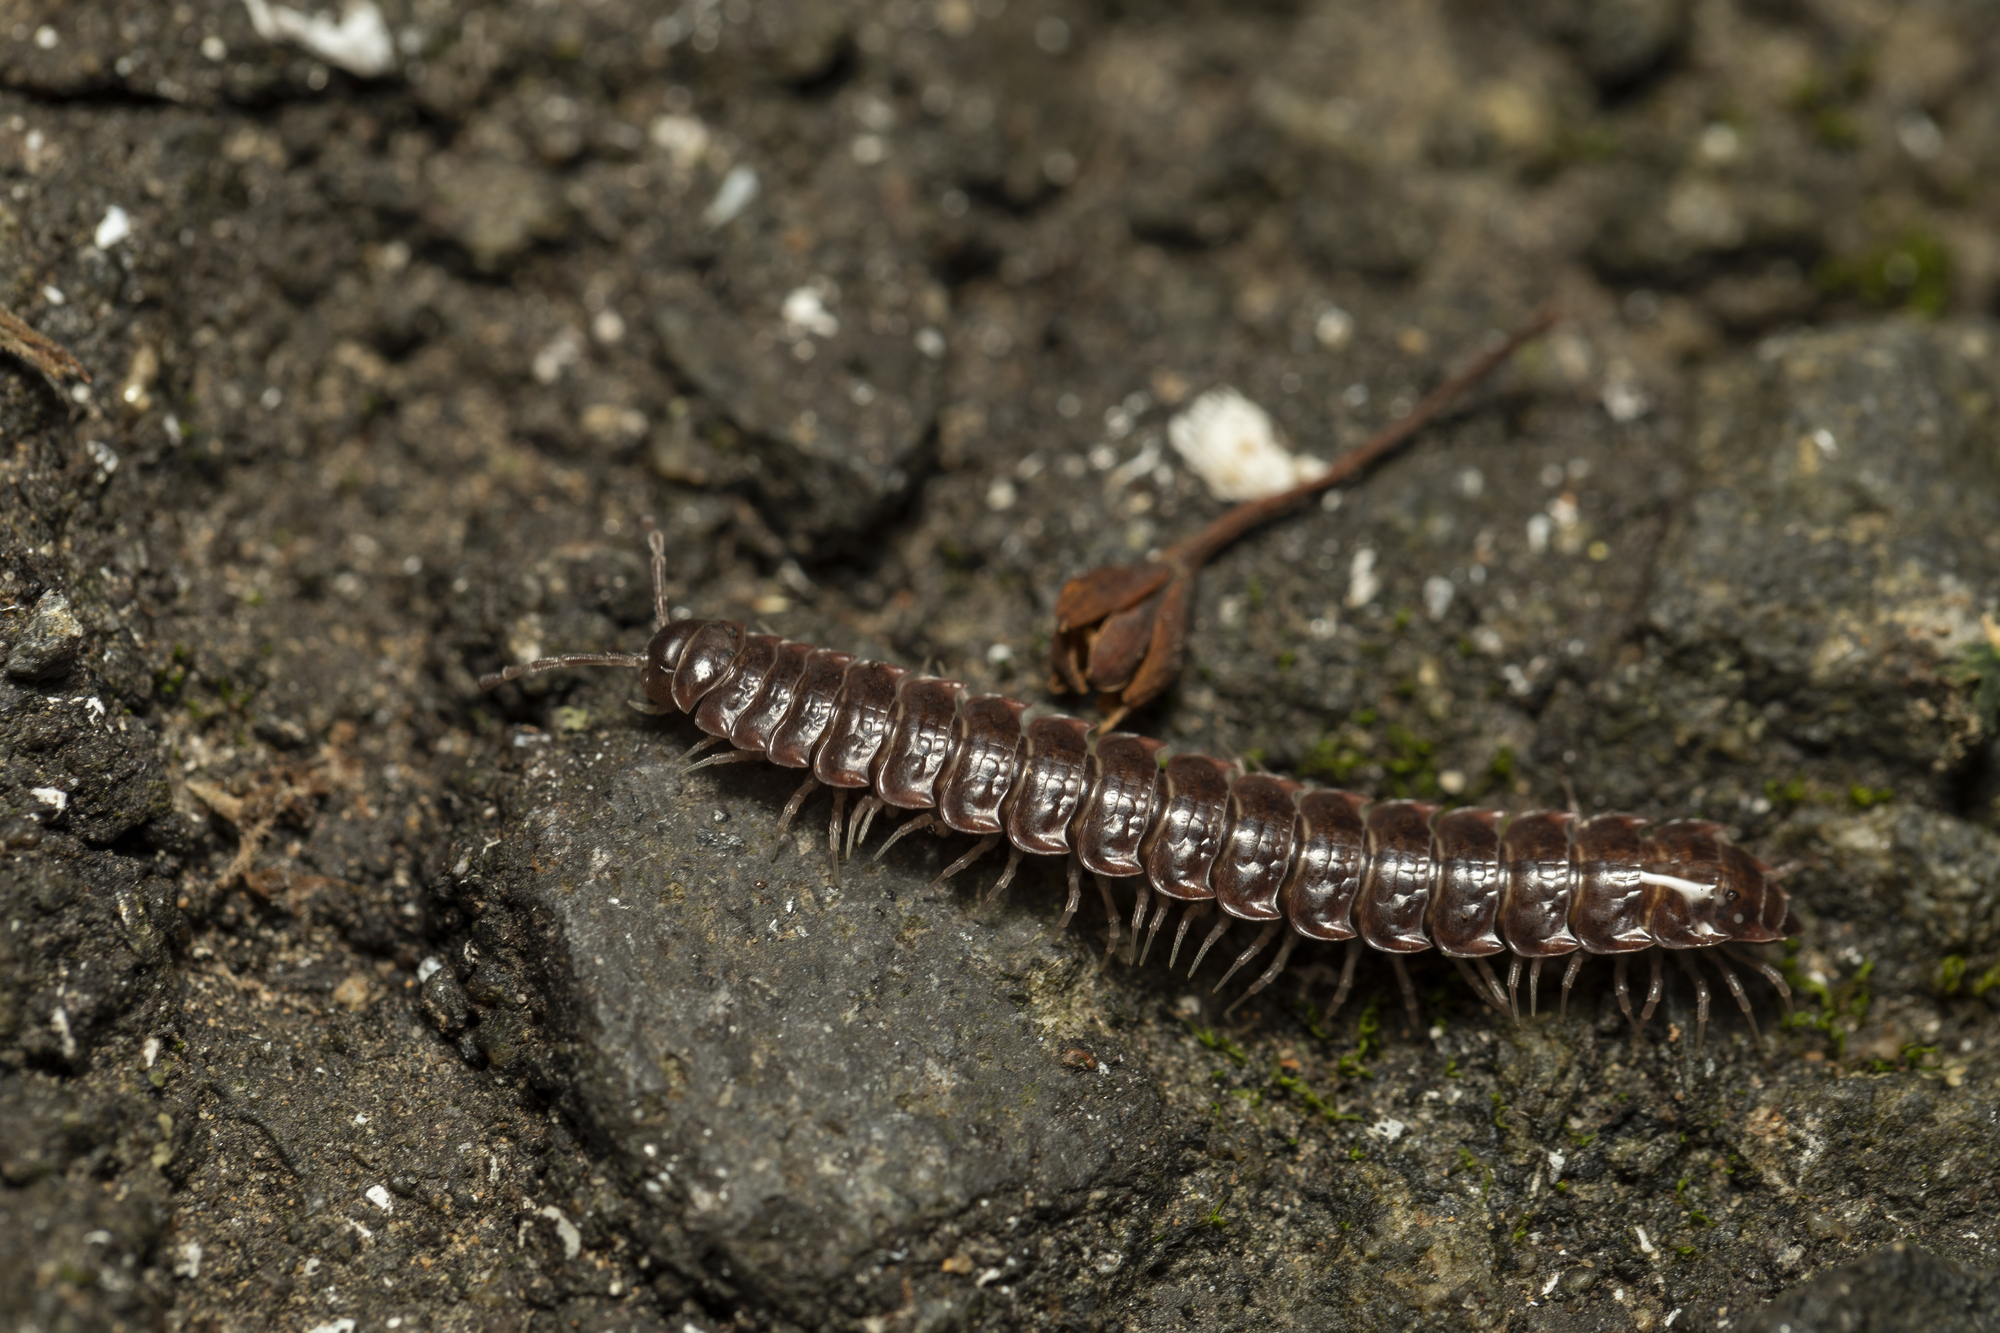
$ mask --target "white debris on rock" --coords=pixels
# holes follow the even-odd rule
[[[840,326],[838,318],[826,306],[827,293],[820,284],[797,287],[786,295],[782,303],[781,312],[786,328],[787,337],[795,341],[806,336],[830,338],[838,333]]]
[[[675,169],[684,172],[692,169],[708,150],[712,136],[707,126],[697,117],[677,114],[664,114],[655,118],[649,125],[649,136],[654,145],[666,151]]]
[[[1322,310],[1315,322],[1314,334],[1316,339],[1322,347],[1330,351],[1339,350],[1351,341],[1355,327],[1354,317],[1342,307],[1329,305]]]
[[[1455,585],[1447,578],[1435,575],[1426,579],[1422,591],[1422,596],[1428,618],[1434,621],[1442,619],[1455,596]]]
[[[761,189],[761,183],[757,172],[748,165],[738,164],[727,172],[712,201],[702,217],[705,225],[712,229],[724,226],[735,219],[755,200]]]
[[[104,216],[94,231],[93,240],[97,249],[106,250],[131,236],[132,228],[128,213],[121,206],[113,205],[108,207]]]
[[[376,78],[391,72],[395,65],[393,41],[380,9],[372,0],[344,0],[339,18],[323,10],[308,15],[284,5],[271,5],[265,0],[243,0],[255,30],[266,42],[290,41],[315,56],[360,78]]]
[[[1378,557],[1374,550],[1365,547],[1356,551],[1351,559],[1349,589],[1345,599],[1346,607],[1357,609],[1370,603],[1380,590],[1382,583],[1380,576],[1374,572]]]
[[[565,1259],[574,1260],[580,1251],[581,1245],[581,1237],[579,1229],[570,1221],[560,1209],[553,1205],[546,1205],[539,1209],[538,1215],[552,1221],[564,1248]]]
[[[1249,501],[1278,493],[1322,475],[1328,466],[1320,459],[1292,454],[1280,444],[1268,413],[1232,387],[1223,386],[1204,393],[1169,422],[1168,440],[1218,500]]]
[[[203,1256],[203,1247],[195,1240],[185,1240],[176,1248],[171,1270],[175,1276],[191,1279],[199,1277],[200,1269]]]

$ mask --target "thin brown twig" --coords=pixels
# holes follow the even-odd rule
[[[59,388],[64,378],[73,376],[89,384],[91,378],[79,361],[64,348],[40,333],[0,305],[0,352],[17,356],[39,371],[54,386]]]
[[[1096,693],[1107,715],[1101,725],[1105,730],[1172,685],[1184,658],[1194,575],[1216,552],[1254,528],[1330,488],[1351,480],[1411,438],[1454,401],[1556,321],[1555,311],[1546,308],[1439,385],[1410,412],[1338,458],[1321,476],[1284,492],[1236,506],[1197,533],[1138,565],[1096,568],[1067,582],[1057,600],[1050,683],[1054,691]]]
[[[1196,568],[1239,537],[1314,495],[1351,480],[1415,435],[1467,390],[1482,381],[1526,343],[1546,331],[1558,317],[1552,308],[1546,308],[1436,387],[1408,415],[1385,426],[1360,445],[1335,459],[1324,474],[1289,490],[1236,506],[1193,536],[1165,551],[1163,560]]]

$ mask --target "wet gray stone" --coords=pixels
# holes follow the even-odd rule
[[[6,665],[7,674],[21,681],[53,680],[67,674],[76,661],[83,645],[84,633],[66,597],[51,591],[40,598],[7,650]]]
[[[449,968],[442,967],[422,983],[420,1004],[425,1015],[442,1035],[454,1036],[466,1027],[470,1011],[470,1003],[463,987]]]
[[[935,421],[944,341],[938,330],[901,312],[872,312],[840,300],[825,283],[784,290],[755,283],[732,304],[717,298],[693,274],[674,274],[659,280],[657,329],[668,358],[750,441],[746,476],[783,512],[793,552],[806,555],[826,540],[847,541],[905,497],[923,463],[921,452]],[[688,460],[687,445],[671,446],[654,461],[670,478],[708,481],[703,464]],[[809,372],[797,353],[812,351],[815,364]]]
[[[0,938],[0,1067],[18,1068],[25,1063],[74,1072],[89,1068],[97,1048],[115,1037],[172,1018],[178,995],[167,974],[173,948],[187,930],[170,883],[124,859],[81,847],[73,837],[51,836],[30,853],[6,853],[0,864],[0,909],[11,926]]]
[[[775,772],[680,775],[659,753],[679,738],[634,729],[563,740],[538,751],[509,807],[517,834],[469,873],[497,879],[506,908],[469,983],[473,996],[506,997],[516,983],[496,979],[508,967],[525,972],[540,1032],[490,1052],[497,1061],[552,1060],[571,1105],[600,1136],[644,1212],[653,1255],[683,1288],[711,1300],[752,1301],[809,1325],[903,1303],[891,1272],[910,1276],[924,1297],[960,1314],[982,1299],[951,1258],[965,1247],[1003,1249],[1025,1217],[1059,1214],[1157,1171],[1159,1094],[1111,1037],[1081,1027],[1094,970],[1070,942],[1050,942],[1046,913],[1003,908],[975,921],[963,894],[926,888],[960,839],[877,865],[851,863],[839,888],[824,873],[825,796],[787,838],[816,844],[766,859],[786,781]],[[1080,1069],[1062,1055],[1078,1045],[1094,1051],[1099,1069]],[[1016,897],[1046,892],[1045,876],[1027,872]]]
[[[1976,323],[1937,327],[1891,324],[1778,338],[1707,378],[1694,427],[1694,490],[1664,539],[1642,615],[1653,646],[1599,683],[1600,724],[1643,740],[1625,760],[1656,761],[1659,782],[1686,778],[1726,755],[1762,754],[1778,788],[1818,756],[1840,755],[1850,785],[1867,773],[1882,790],[1944,799],[1982,746],[1987,725],[1963,683],[1967,656],[1987,643],[1981,620],[2000,575],[2000,494],[1991,470],[1991,417],[1980,406],[2000,390],[1992,369],[1993,329]]]
[[[1932,958],[1953,954],[1987,955],[2000,945],[2000,837],[1987,827],[1900,802],[1866,811],[1805,808],[1788,821],[1778,845],[1786,855],[1808,861],[1813,867],[1808,901],[1813,911],[1844,919],[1873,918],[1907,936],[1910,950]]]
[[[1954,1333],[1989,1333],[2000,1326],[2000,1278],[1933,1255],[1919,1246],[1896,1243],[1821,1274],[1750,1314],[1741,1327],[1756,1333]]]
[[[153,733],[124,707],[101,682],[89,676],[63,690],[50,690],[0,680],[0,800],[15,814],[37,818],[46,826],[56,826],[96,844],[110,843],[128,832],[170,812],[171,797]]]

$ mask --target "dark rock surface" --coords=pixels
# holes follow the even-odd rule
[[[0,1311],[13,1327],[1155,1329],[1981,1327],[1992,1288],[2000,1073],[2000,326],[2000,40],[1977,5],[1091,5],[1019,0],[497,5],[381,0],[315,19],[290,5],[42,2],[0,22],[0,303],[78,356],[90,383],[0,365],[0,1044]],[[1195,394],[1232,384],[1300,451],[1329,457],[1397,416],[1492,333],[1554,297],[1566,322],[1359,487],[1247,538],[1201,575],[1188,671],[1135,725],[1178,744],[1382,794],[1716,818],[1786,873],[1805,931],[1767,959],[1790,980],[1793,1018],[1749,975],[1760,1044],[1719,982],[1703,1045],[1684,978],[1640,1037],[1619,1016],[1606,964],[1586,968],[1567,1014],[1499,1022],[1447,967],[1415,969],[1427,1031],[1406,1033],[1392,976],[1365,962],[1350,1007],[1322,1023],[1338,956],[1314,951],[1234,1015],[1216,950],[1197,981],[1104,956],[1096,895],[1058,939],[1059,871],[1031,864],[1004,902],[976,909],[999,858],[934,889],[961,842],[920,835],[828,874],[822,794],[768,857],[792,777],[755,764],[682,772],[688,725],[630,713],[627,673],[548,673],[482,696],[477,673],[540,653],[640,647],[653,617],[639,518],[661,520],[673,602],[1042,701],[1040,662],[1062,579],[1175,541],[1222,510],[1165,440]]]

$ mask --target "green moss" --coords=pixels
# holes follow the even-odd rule
[[[1272,1087],[1299,1097],[1310,1111],[1331,1123],[1361,1120],[1361,1115],[1339,1112],[1318,1097],[1302,1079],[1278,1073],[1273,1076]]]
[[[1245,1066],[1248,1062],[1247,1053],[1229,1038],[1209,1028],[1199,1026],[1189,1022],[1187,1026],[1191,1035],[1206,1048],[1223,1054],[1238,1066]]]
[[[1941,995],[1948,997],[1957,994],[1964,981],[1967,969],[1967,963],[1963,956],[1953,954],[1945,957],[1940,963],[1935,987]]]
[[[1947,667],[1940,673],[1949,683],[1972,694],[1972,713],[1983,733],[1989,735],[2000,729],[2000,644],[1990,640],[1967,647],[1960,661]]]
[[[1795,776],[1782,782],[1776,779],[1768,779],[1764,785],[1765,796],[1775,805],[1796,806],[1806,799],[1808,792],[1808,783],[1803,776]]]
[[[1798,941],[1786,942],[1786,955],[1779,967],[1797,995],[1817,1000],[1817,1009],[1802,1004],[1784,1020],[1786,1028],[1818,1030],[1826,1036],[1835,1060],[1844,1058],[1847,1039],[1863,1022],[1872,1003],[1872,992],[1868,984],[1875,966],[1873,960],[1865,960],[1852,976],[1831,987],[1807,976],[1796,964]]]
[[[1342,1078],[1369,1079],[1374,1076],[1364,1063],[1382,1050],[1380,1036],[1379,1001],[1370,1000],[1361,1012],[1357,1024],[1357,1043],[1354,1052],[1340,1057],[1337,1063],[1337,1072]]]
[[[1390,724],[1385,735],[1391,751],[1384,764],[1387,774],[1386,785],[1390,794],[1397,797],[1434,796],[1438,794],[1437,775],[1432,758],[1436,745],[1399,724]]]
[[[1830,257],[1814,272],[1817,285],[1829,295],[1850,295],[1879,308],[1898,308],[1925,315],[1937,316],[1948,306],[1951,292],[1951,254],[1939,238],[1919,228],[1909,228],[1891,241],[1852,255]]]
[[[1336,784],[1344,783],[1366,760],[1365,755],[1351,745],[1345,744],[1333,735],[1326,735],[1314,744],[1299,761],[1297,771],[1302,777],[1330,782]]]

